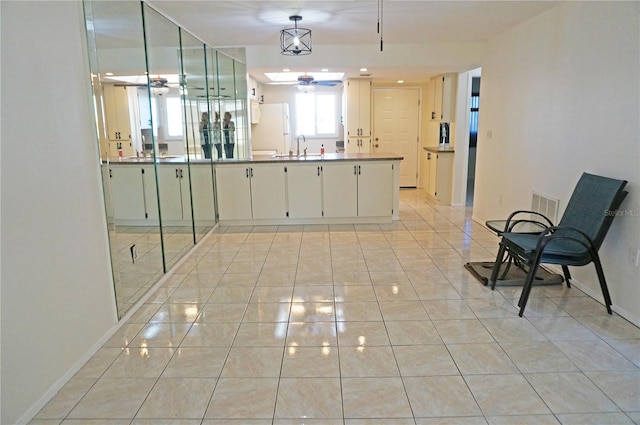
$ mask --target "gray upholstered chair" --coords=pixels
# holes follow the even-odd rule
[[[627,181],[583,173],[577,184],[561,219],[557,226],[550,226],[539,234],[503,233],[499,245],[499,249],[490,280],[492,290],[495,287],[503,257],[508,254],[514,261],[529,268],[519,302],[519,317],[523,315],[534,282],[537,269],[543,263],[561,265],[568,287],[571,277],[568,266],[582,266],[594,262],[608,314],[611,314],[611,300],[598,252],[608,230],[619,208],[627,193],[624,189]]]

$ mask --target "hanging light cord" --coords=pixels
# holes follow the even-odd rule
[[[383,0],[378,0],[378,16],[377,29],[377,33],[380,34],[380,50],[382,53],[383,49]]]

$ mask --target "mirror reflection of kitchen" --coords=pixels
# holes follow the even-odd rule
[[[116,301],[120,318],[162,275],[163,271],[159,222],[152,225],[153,217],[146,223],[137,221],[157,205],[155,174],[151,161],[145,164],[123,164],[116,167],[111,164],[135,155],[134,145],[142,152],[142,136],[147,141],[154,142],[151,133],[151,103],[147,84],[142,85],[146,79],[146,69],[143,32],[140,5],[133,2],[107,2],[85,1],[85,12],[89,37],[88,43],[95,98],[95,105],[102,166],[104,190]],[[110,30],[115,27],[128,29],[118,38],[109,37]],[[113,77],[125,77],[119,80]]]
[[[212,129],[216,113],[221,117],[229,111],[236,124],[235,157],[246,157],[248,149],[246,111],[246,100],[233,94],[246,92],[246,78],[243,64],[205,45],[144,3],[124,1],[112,2],[85,0],[90,62],[92,71],[104,190],[118,312],[121,317],[172,267],[215,225],[215,199],[212,166],[217,157],[205,155],[204,138],[213,134],[201,132],[201,118],[205,112],[209,119],[208,128]],[[113,37],[113,28],[118,28],[118,37]],[[221,160],[228,159],[224,153]]]

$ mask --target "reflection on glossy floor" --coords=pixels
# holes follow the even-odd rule
[[[462,266],[466,261],[492,259],[498,239],[470,219],[471,209],[429,206],[420,190],[402,190],[401,195],[401,221],[387,225],[364,225],[221,228],[201,242],[179,269],[122,328],[39,413],[33,424],[400,424],[631,424],[640,422],[640,330],[617,315],[608,316],[604,307],[578,290],[559,286],[534,289],[524,319],[517,316],[518,287],[505,287],[493,291],[474,280]]]
[[[110,225],[110,242],[114,273],[115,277],[114,281],[118,311],[121,318],[163,275],[162,248],[159,226],[116,226]],[[165,260],[169,269],[193,247],[193,228],[189,226],[163,226]],[[211,227],[196,227],[197,238],[200,239]]]

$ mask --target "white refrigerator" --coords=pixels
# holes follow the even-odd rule
[[[291,139],[290,126],[289,105],[286,102],[277,104],[259,104],[259,122],[251,124],[251,149],[253,154],[266,153],[278,153],[283,154],[289,152]]]

